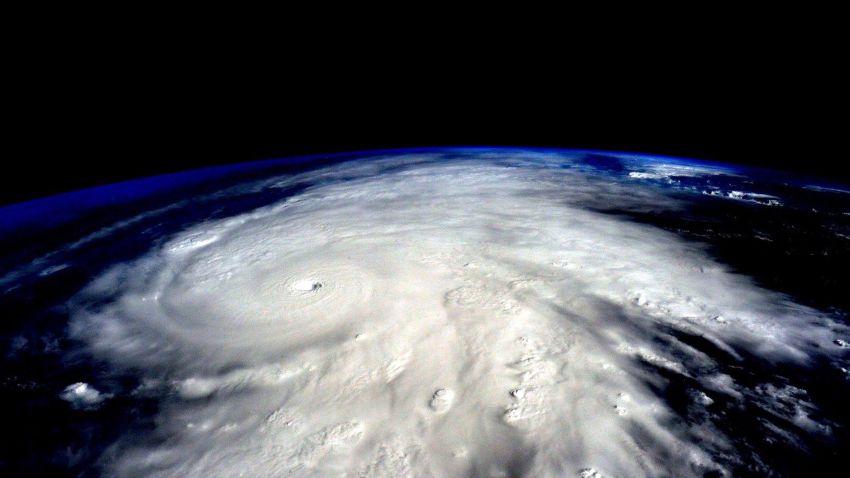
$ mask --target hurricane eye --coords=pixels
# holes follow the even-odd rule
[[[313,279],[303,279],[297,281],[292,284],[292,289],[296,291],[303,292],[313,292],[318,290],[324,286],[320,281]]]

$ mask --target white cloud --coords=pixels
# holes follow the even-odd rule
[[[74,408],[96,408],[99,404],[111,396],[108,394],[103,394],[88,384],[83,382],[79,382],[67,386],[60,395],[62,399],[70,403]]]
[[[669,330],[702,336],[723,349],[742,347],[774,361],[805,362],[834,339],[834,323],[723,270],[700,250],[665,232],[592,211],[587,206],[678,207],[672,200],[635,186],[576,171],[522,167],[534,158],[511,164],[507,153],[483,161],[419,159],[407,169],[403,157],[375,163],[348,163],[278,182],[278,187],[311,177],[327,181],[283,202],[235,217],[194,226],[136,263],[118,266],[94,283],[86,295],[116,297],[110,305],[75,316],[72,334],[86,341],[93,352],[118,367],[133,367],[173,384],[174,393],[164,398],[157,440],[146,445],[135,436],[117,444],[112,471],[122,476],[281,476],[526,474],[533,477],[596,473],[606,476],[667,475],[686,476],[724,467],[712,452],[734,453],[733,444],[709,422],[691,425],[711,429],[713,438],[701,444],[690,441],[686,425],[672,425],[673,412],[652,388],[664,379],[647,373],[644,362],[678,375],[717,368],[713,358],[674,339]],[[718,374],[704,384],[713,399],[694,393],[694,406],[709,407],[719,394],[743,401],[755,393]]]

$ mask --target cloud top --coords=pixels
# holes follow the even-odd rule
[[[346,163],[264,184],[264,188],[314,184],[284,201],[234,217],[196,224],[136,262],[114,266],[82,293],[81,301],[109,298],[107,305],[92,306],[73,317],[72,333],[113,366],[140,369],[162,387],[162,417],[155,437],[126,437],[111,450],[110,471],[120,476],[699,476],[712,471],[725,474],[742,459],[738,443],[711,417],[716,400],[751,401],[782,412],[784,404],[764,396],[798,396],[800,405],[788,413],[816,433],[830,433],[805,404],[804,390],[742,386],[723,371],[723,360],[746,362],[740,351],[777,363],[807,364],[832,344],[838,325],[726,271],[699,248],[667,232],[598,212],[597,208],[668,209],[682,205],[632,181],[559,166],[563,159],[554,153],[519,154],[502,152],[457,161],[423,155]],[[684,378],[697,420],[683,421],[660,393],[673,377]],[[703,347],[686,337],[700,337]]]

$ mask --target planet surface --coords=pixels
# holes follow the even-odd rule
[[[318,156],[243,164],[136,180],[0,208],[0,289],[3,427],[0,466],[4,476],[257,477],[393,476],[571,477],[804,476],[845,471],[850,439],[850,280],[850,187],[740,166],[634,154],[568,150],[489,148],[440,148]]]

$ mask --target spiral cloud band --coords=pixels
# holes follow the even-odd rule
[[[699,247],[659,229],[599,211],[598,204],[641,211],[681,207],[662,193],[576,168],[561,168],[551,154],[495,154],[455,161],[422,156],[345,163],[264,183],[260,187],[284,188],[307,181],[312,185],[278,203],[229,218],[195,224],[136,261],[109,269],[83,293],[86,298],[111,298],[74,316],[71,333],[116,368],[139,369],[162,400],[154,437],[127,436],[114,446],[105,465],[116,476],[681,476],[724,475],[743,458],[740,442],[715,421],[711,408],[717,400],[753,402],[814,433],[830,434],[793,385],[741,385],[725,372],[719,357],[747,366],[741,350],[774,363],[806,364],[830,347],[838,324],[724,269]],[[690,419],[682,420],[661,395],[665,385],[678,376],[688,387]],[[794,407],[780,400],[797,393]]]

